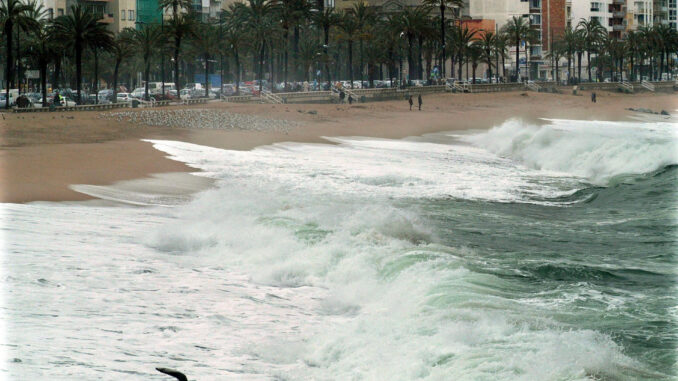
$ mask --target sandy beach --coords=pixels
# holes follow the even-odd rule
[[[247,150],[257,146],[286,141],[328,143],[322,136],[361,136],[398,138],[442,131],[490,128],[510,118],[521,118],[538,124],[540,118],[560,118],[590,120],[627,120],[638,113],[626,110],[630,107],[672,111],[678,107],[678,100],[674,94],[644,93],[632,95],[598,92],[598,103],[591,103],[589,95],[552,94],[511,92],[483,94],[434,94],[423,97],[423,111],[410,111],[406,101],[391,101],[349,105],[324,104],[304,105],[234,104],[217,102],[204,105],[167,107],[159,110],[195,109],[249,115],[290,122],[292,127],[284,130],[252,131],[246,126],[224,129],[177,126],[153,126],[129,122],[126,117],[114,118],[97,111],[84,112],[15,114],[5,113],[0,121],[0,202],[21,203],[35,201],[74,201],[92,199],[87,195],[69,189],[70,184],[108,185],[119,181],[146,177],[154,173],[195,171],[184,164],[170,160],[142,139],[160,139],[175,140],[228,149]],[[128,112],[145,112],[139,108]]]

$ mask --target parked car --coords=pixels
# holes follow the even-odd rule
[[[116,101],[119,102],[131,102],[132,100],[132,98],[129,93],[117,93],[116,96]]]
[[[130,96],[135,98],[140,99],[144,98],[145,94],[145,89],[144,87],[140,87],[134,89]]]

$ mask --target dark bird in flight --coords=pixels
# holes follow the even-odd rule
[[[177,380],[182,381],[188,381],[187,377],[182,373],[176,370],[167,368],[156,368],[156,370],[162,373],[175,377]]]

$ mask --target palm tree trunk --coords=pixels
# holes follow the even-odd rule
[[[10,109],[10,99],[9,97],[11,85],[11,79],[13,75],[13,71],[12,42],[12,30],[13,24],[11,18],[8,18],[5,23],[5,28],[4,32],[6,37],[7,44],[6,57],[6,99],[5,109]]]
[[[179,64],[180,66],[179,57],[180,45],[181,41],[181,37],[175,34],[174,60],[174,80],[177,91],[180,91],[181,89],[179,78]],[[175,16],[176,18],[176,12],[175,14],[174,18]]]
[[[21,71],[21,65],[20,44],[20,29],[18,23],[17,25],[17,32],[16,30],[17,36],[17,74],[17,82],[18,94],[20,97],[21,93],[21,77],[20,79]]]
[[[76,81],[77,99],[77,103],[81,105],[81,91],[82,69],[82,43],[76,39],[75,47],[76,63]]]
[[[476,82],[476,70],[477,66],[476,64],[472,64],[472,72],[473,76],[472,83],[475,84]]]
[[[408,78],[412,80],[412,75],[415,71],[415,64],[413,54],[413,36],[410,34],[408,34]]]
[[[299,63],[299,45],[300,33],[298,25],[294,25],[293,42],[293,66],[295,69],[293,78],[298,81],[299,75],[298,71]]]
[[[577,54],[577,66],[578,64],[577,71],[577,82],[580,83],[581,81],[581,68],[582,52],[578,51]]]
[[[259,57],[259,63],[258,67],[259,67],[258,73],[259,81],[259,89],[260,93],[262,92],[263,88],[263,65],[265,50],[265,42],[263,41],[262,40],[261,45]]]
[[[40,70],[42,97],[42,105],[43,107],[47,107],[47,89],[46,85],[47,81],[47,61],[41,58],[40,63]],[[43,47],[44,45],[44,40],[43,42]]]
[[[288,54],[289,46],[288,48],[289,32],[288,27],[285,23],[283,31],[283,48],[284,52],[283,75],[284,88],[287,92],[288,74]]]
[[[461,52],[461,50],[458,54],[458,80],[461,81],[462,79],[463,61],[463,56]]]
[[[99,103],[98,92],[98,58],[97,49],[95,48],[93,49],[94,61],[94,83],[95,101],[97,105]]]
[[[441,72],[442,78],[445,78],[445,60],[446,62],[445,55],[445,14],[445,7],[443,2],[441,1],[440,5],[441,17],[441,52],[442,56],[441,63]]]
[[[587,63],[588,81],[590,82],[592,81],[591,66],[591,57],[590,59],[591,54],[590,50],[587,50]]]
[[[150,65],[150,57],[145,57],[145,71],[144,75],[145,83],[145,100],[148,101],[150,100],[149,93],[149,85]]]
[[[353,40],[349,38],[348,43],[348,49],[349,59],[348,64],[349,78],[351,82],[351,89],[355,88],[354,87],[353,78],[353,65],[352,67],[353,61],[353,48],[352,50],[353,44]]]
[[[205,53],[204,57],[205,61],[205,98],[209,98],[209,83],[210,85],[209,76],[209,55]]]
[[[362,86],[362,82],[364,79],[364,60],[363,45],[363,41],[362,37],[359,41],[359,45],[360,63],[360,68],[359,72],[361,84],[361,88]]]
[[[240,75],[241,77],[241,72],[239,54],[237,49],[235,49],[234,52],[236,67],[236,95],[240,95],[239,86],[241,80]]]
[[[113,76],[113,98],[112,102],[117,104],[117,88],[118,80],[119,68],[121,61],[122,60],[116,59]]]
[[[328,48],[329,38],[329,26],[324,26],[324,44],[323,48],[324,52],[325,66],[326,75],[328,86],[332,87],[331,86],[331,80],[329,66]]]
[[[418,66],[418,78],[419,80],[423,80],[423,56],[422,52],[423,40],[422,35],[418,36],[418,62],[417,60]]]
[[[519,49],[520,39],[517,39],[516,42],[516,82],[518,82],[520,75],[520,68],[519,53]]]

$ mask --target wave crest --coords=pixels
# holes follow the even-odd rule
[[[580,121],[568,120],[547,120],[548,124],[541,126],[529,124],[521,120],[512,119],[486,132],[464,138],[467,142],[503,157],[515,160],[530,168],[558,172],[583,178],[596,185],[607,185],[616,176],[644,174],[678,163],[678,125],[674,123],[659,123],[651,124],[635,122]]]

